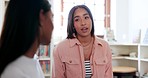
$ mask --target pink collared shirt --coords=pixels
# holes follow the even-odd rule
[[[85,78],[85,66],[84,59],[83,48],[80,42],[76,38],[74,39],[66,39],[59,43],[54,49],[53,55],[54,59],[52,74],[52,78]],[[92,54],[90,58],[90,61],[92,73],[92,77],[90,78],[113,78],[112,67],[112,57],[110,48],[107,42],[99,38],[95,37],[95,41],[94,41]]]

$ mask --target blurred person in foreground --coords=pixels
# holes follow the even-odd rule
[[[34,55],[35,55],[40,44],[45,45],[49,45],[50,43],[53,29],[53,25],[52,20],[53,14],[51,10],[51,4],[47,1],[49,0],[10,0],[6,10],[4,20],[1,37],[0,38],[0,78],[44,78],[44,75],[39,63],[40,62],[36,59],[34,59]]]

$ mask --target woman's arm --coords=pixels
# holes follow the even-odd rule
[[[107,45],[106,50],[107,48],[106,52],[107,50],[107,56],[108,62],[106,68],[106,72],[105,70],[106,74],[105,72],[105,78],[113,78],[112,65],[112,55],[111,50],[108,44]]]
[[[61,61],[59,53],[60,49],[59,51],[58,48],[55,48],[54,52],[53,53],[53,60],[54,58],[53,63],[53,67],[52,74],[52,78],[66,78],[65,75],[65,66],[63,62]]]

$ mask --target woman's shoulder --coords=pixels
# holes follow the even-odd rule
[[[36,74],[38,71],[35,66],[37,66],[37,63],[38,61],[34,59],[29,58],[25,56],[21,56],[14,61],[9,64],[8,65],[5,69],[3,73],[2,72],[2,77],[0,78],[29,78],[26,76],[30,76],[31,78],[32,74]],[[35,78],[37,78],[36,75]],[[33,69],[30,69],[31,68]],[[33,73],[30,73],[31,72]]]
[[[60,46],[67,45],[69,41],[68,39],[64,39],[60,41],[54,46]]]
[[[61,41],[57,44],[55,46],[56,49],[63,49],[67,48],[67,49],[73,46],[77,43],[78,43],[78,41],[75,37],[74,39],[65,39]]]
[[[66,48],[69,44],[69,40],[68,39],[64,39],[60,41],[54,45],[55,49],[59,49]]]
[[[104,45],[105,44],[109,45],[108,44],[108,42],[104,39],[100,38],[96,36],[95,35],[96,42]]]
[[[14,63],[16,62],[13,62],[9,64],[5,69],[1,76],[1,78],[19,78],[21,76],[22,77],[23,76],[23,72],[21,71],[19,67],[16,67],[18,66]]]

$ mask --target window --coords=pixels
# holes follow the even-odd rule
[[[83,4],[87,5],[90,9],[92,13],[94,20],[95,30],[95,34],[98,35],[104,35],[105,33],[105,28],[110,27],[110,0],[56,0],[58,1],[54,1],[54,26],[55,24],[54,31],[54,42],[58,42],[62,39],[65,39],[67,34],[67,26],[68,14],[70,10],[74,5]]]
[[[70,10],[74,5],[83,4],[87,5],[90,9],[92,13],[94,19],[95,29],[95,34],[98,35],[102,35],[104,34],[104,30],[106,27],[110,27],[110,0],[61,0],[61,14],[62,12],[61,19],[61,26],[63,26],[65,28],[64,26],[68,26],[67,25],[68,14]]]

